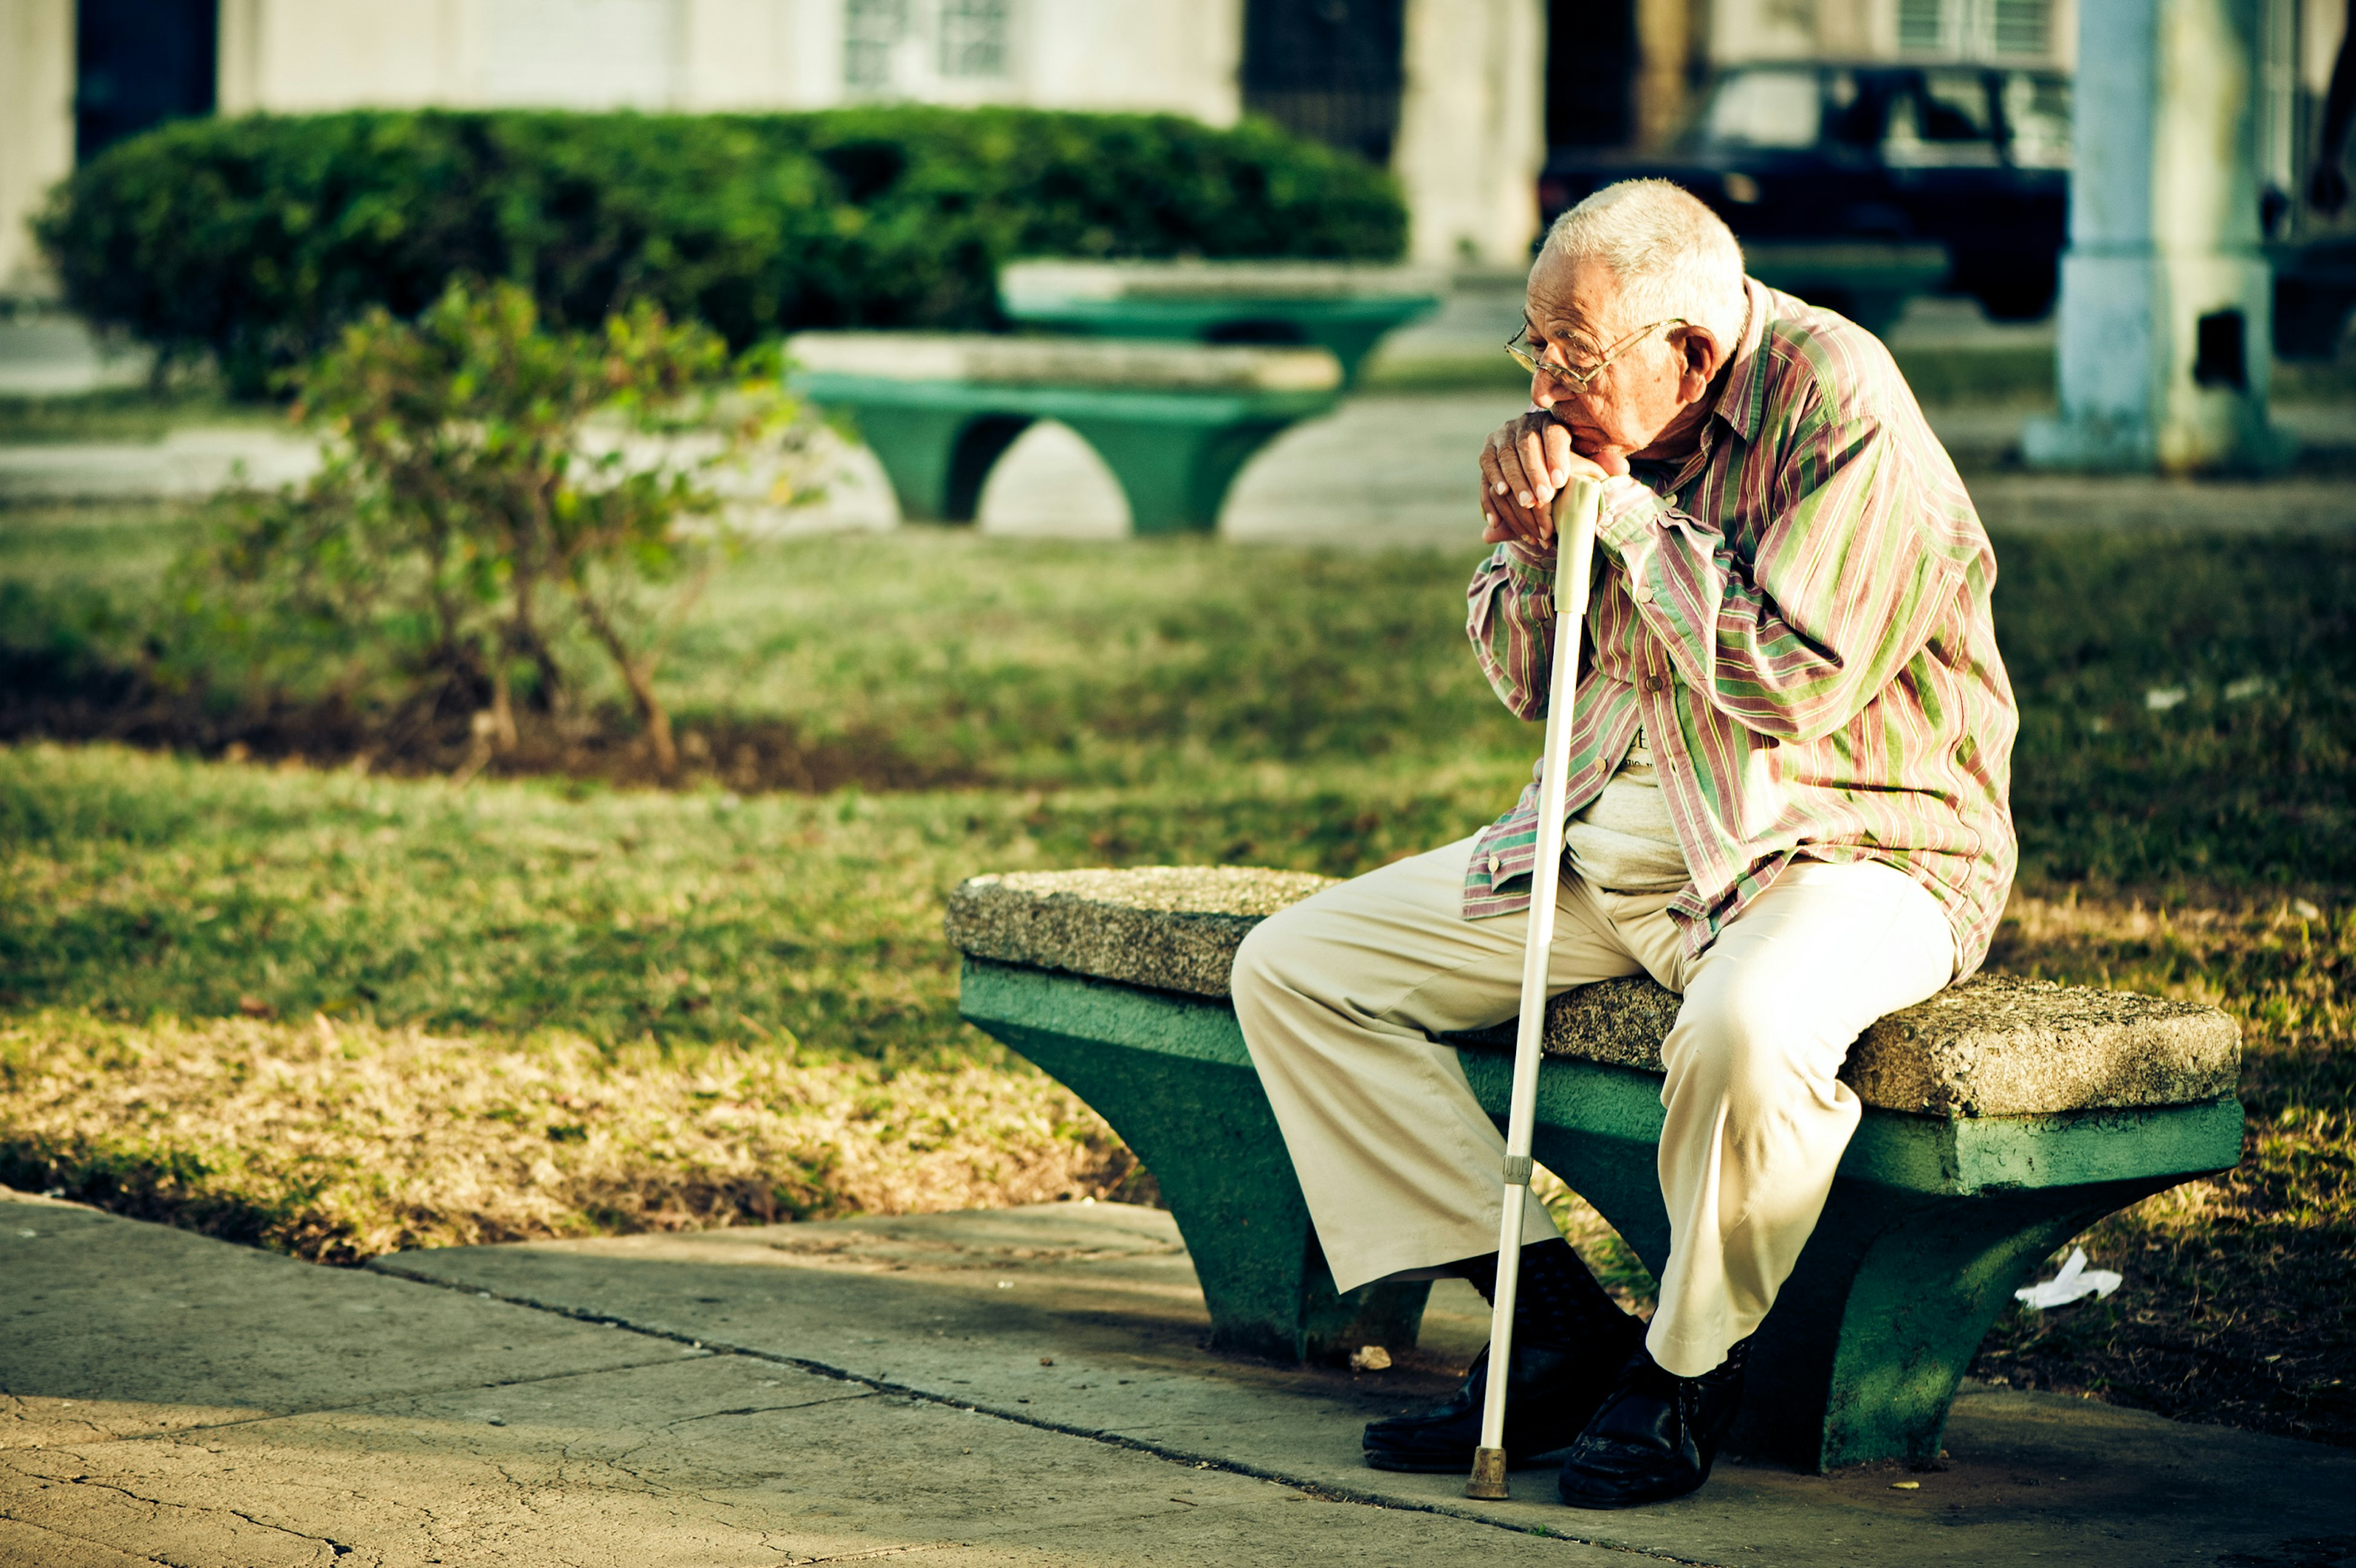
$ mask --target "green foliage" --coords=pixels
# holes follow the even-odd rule
[[[996,323],[995,269],[1023,255],[1394,257],[1405,242],[1405,210],[1387,174],[1255,121],[1223,131],[1176,117],[893,106],[764,116],[380,112],[181,122],[112,146],[62,184],[36,227],[74,307],[98,324],[127,329],[168,356],[216,355],[241,393],[260,392],[273,369],[305,360],[374,305],[405,317],[427,306],[456,275],[511,281],[528,288],[554,324],[590,327],[638,298],[711,325],[739,347],[786,328],[838,325],[984,327]]]
[[[677,764],[667,713],[651,683],[659,647],[644,602],[649,590],[699,579],[720,535],[708,473],[776,428],[788,406],[755,365],[731,366],[719,336],[701,325],[673,325],[649,300],[609,319],[602,335],[541,331],[531,297],[511,283],[477,294],[456,283],[412,325],[374,308],[301,379],[306,413],[330,432],[326,468],[302,489],[230,503],[230,521],[191,560],[185,593],[201,603],[218,585],[231,590],[223,604],[256,658],[311,661],[328,651],[359,672],[381,668],[386,646],[414,702],[487,710],[496,740],[515,744],[514,672],[521,666],[543,706],[560,705],[570,688],[549,625],[562,612],[574,614],[622,677],[665,773]],[[604,443],[590,445],[590,421],[610,421]],[[617,434],[669,443],[636,450]]]

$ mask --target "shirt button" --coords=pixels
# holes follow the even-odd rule
[[[1634,599],[1640,603],[1650,603],[1655,595],[1649,582],[1639,580],[1633,584],[1632,591]]]
[[[1500,856],[1493,854],[1487,858],[1487,869],[1493,878],[1499,870],[1502,863]]]

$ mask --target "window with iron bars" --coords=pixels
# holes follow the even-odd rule
[[[2049,55],[2052,46],[2052,0],[1895,0],[1894,31],[1899,53],[1911,57],[1933,57],[1963,60],[2040,59]]]
[[[938,15],[938,71],[944,79],[998,79],[1007,74],[1009,0],[941,0]]]
[[[845,0],[843,80],[853,90],[882,91],[892,87],[892,56],[909,31],[908,0]]]

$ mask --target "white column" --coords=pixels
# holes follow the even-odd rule
[[[2069,247],[2062,259],[2059,357],[2061,416],[2033,421],[2024,432],[2023,456],[2033,466],[2084,470],[2257,470],[2278,464],[2286,449],[2265,418],[2271,363],[2271,272],[2259,249],[2256,61],[2260,0],[2081,0]]]
[[[1545,19],[1540,0],[1407,0],[1405,36],[1405,89],[1393,165],[1410,211],[1409,259],[1419,263],[1526,266],[1537,222],[1536,179],[1544,159]]]
[[[46,294],[52,292],[27,225],[54,184],[73,168],[74,8],[71,0],[0,0],[0,294]]]

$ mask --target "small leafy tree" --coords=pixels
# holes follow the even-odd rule
[[[238,592],[242,628],[256,641],[286,637],[312,658],[330,649],[347,661],[346,689],[390,656],[402,701],[434,712],[462,706],[482,712],[497,746],[514,747],[519,682],[541,707],[562,710],[573,687],[558,651],[569,619],[610,659],[641,720],[658,768],[673,773],[678,754],[654,678],[663,649],[729,537],[711,478],[791,421],[774,355],[731,358],[718,335],[642,303],[592,333],[543,331],[530,294],[509,283],[478,290],[456,283],[412,323],[372,311],[300,378],[298,414],[327,431],[327,464],[309,485],[241,506],[204,560],[206,578]]]

